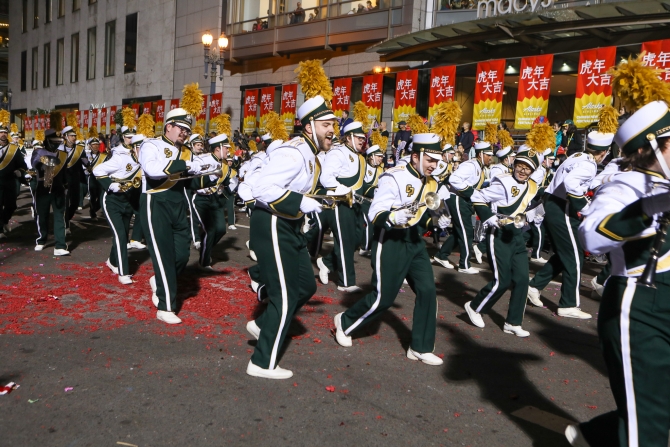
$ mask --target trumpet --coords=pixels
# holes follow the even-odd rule
[[[664,212],[658,220],[659,225],[650,252],[650,256],[646,264],[643,272],[640,278],[637,282],[637,285],[654,289],[656,288],[655,281],[656,270],[659,257],[667,236],[667,228],[670,223],[670,212]]]
[[[54,174],[54,168],[60,164],[60,159],[55,156],[44,155],[40,157],[40,161],[44,167],[44,179],[43,183],[45,187],[47,187],[51,189],[55,175]]]
[[[526,215],[523,212],[514,216],[512,216],[501,214],[497,214],[498,220],[501,226],[507,225],[513,223],[515,228],[523,228],[527,223]]]
[[[182,180],[198,178],[209,175],[222,175],[223,171],[222,167],[220,167],[216,169],[211,171],[205,172],[201,172],[201,173],[189,176],[178,178],[174,180]]]
[[[439,209],[441,205],[441,200],[438,194],[434,192],[428,192],[425,197],[425,201],[423,202],[414,201],[410,203],[406,204],[395,209],[394,211],[405,209],[410,210],[414,215],[418,210],[418,209],[425,206],[429,209],[434,211]]]
[[[123,179],[111,177],[112,182],[119,183],[120,185],[120,192],[125,192],[133,188],[140,188],[142,185],[142,181],[140,177],[134,177],[131,179]]]
[[[338,204],[341,203],[347,204],[350,207],[352,207],[354,202],[354,194],[351,190],[349,193],[341,195],[326,195],[310,194],[306,194],[303,196],[324,202],[323,203],[322,207],[328,209],[335,209]]]
[[[361,204],[364,202],[369,202],[370,204],[373,200],[373,198],[366,197],[366,196],[354,193],[353,192],[353,197],[355,202]]]

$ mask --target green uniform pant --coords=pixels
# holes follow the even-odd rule
[[[265,369],[274,369],[278,363],[278,357],[292,319],[295,313],[313,296],[317,289],[313,270],[307,249],[305,239],[301,231],[302,219],[291,220],[278,217],[263,209],[255,208],[253,216],[257,216],[258,232],[254,234],[259,266],[266,280],[266,287],[269,300],[267,308],[256,321],[261,330],[260,336],[251,359],[254,364]]]
[[[79,207],[83,208],[84,204],[84,199],[87,193],[89,193],[88,183],[88,179],[91,176],[87,176],[87,180],[84,184],[84,182],[80,182],[79,195]],[[90,195],[89,197],[89,203],[90,201]]]
[[[45,188],[42,182],[39,182],[35,194],[35,205],[37,217],[36,220],[37,224],[38,236],[36,240],[36,245],[45,245],[48,235],[50,209],[53,209],[54,219],[54,237],[56,242],[55,249],[67,249],[67,245],[65,241],[65,208],[66,198],[64,189],[55,189],[50,192],[49,188]]]
[[[342,286],[347,287],[356,285],[356,278],[354,264],[354,253],[358,240],[356,236],[356,226],[358,222],[357,210],[345,204],[338,204],[330,217],[328,225],[333,230],[334,242],[334,248],[328,255],[323,257],[323,261],[326,266],[332,272],[337,270],[338,276],[338,286]]]
[[[453,231],[442,245],[436,257],[442,260],[447,260],[453,249],[456,243],[458,243],[460,255],[458,268],[465,269],[471,267],[469,257],[473,252],[472,248],[474,236],[474,229],[472,223],[472,217],[474,213],[472,204],[459,196],[452,194],[446,202],[452,217]]]
[[[598,328],[600,341],[608,371],[611,389],[617,405],[617,410],[597,417],[579,426],[591,446],[667,447],[670,422],[670,285],[657,283],[657,289],[636,286],[634,278],[614,276],[607,281],[599,309]]]
[[[210,195],[202,195],[194,194],[193,199],[193,207],[201,229],[200,239],[201,239],[200,255],[199,262],[201,266],[211,266],[211,254],[214,247],[226,233],[226,226],[224,214],[224,206],[225,198],[215,193]]]
[[[0,185],[0,226],[8,224],[13,214],[17,208],[17,198],[18,196],[16,188],[14,187],[15,179],[11,179]],[[2,231],[1,227],[0,232]]]
[[[546,233],[543,222],[542,224],[538,225],[534,223],[530,224],[530,230],[524,234],[524,236],[528,235],[530,240],[529,241],[532,247],[531,258],[541,258],[541,253],[543,249],[546,242]]]
[[[187,204],[189,215],[189,220],[191,236],[193,243],[200,242],[200,232],[198,226],[198,222],[193,205],[192,201],[194,192],[186,188],[184,190],[185,199]]]
[[[374,235],[374,226],[369,220],[368,213],[370,208],[371,202],[364,201],[361,205],[361,211],[359,227],[362,229],[361,234],[360,241],[360,245],[363,250],[370,250],[371,248]]]
[[[437,306],[435,282],[430,260],[418,226],[405,230],[384,230],[376,228],[371,256],[373,273],[372,282],[376,289],[357,302],[342,315],[342,328],[347,335],[378,317],[394,303],[405,278],[416,295],[415,305],[413,315],[411,348],[420,354],[434,351]]]
[[[104,192],[102,198],[102,203],[103,211],[113,233],[113,239],[112,246],[109,257],[110,262],[113,266],[118,268],[118,275],[123,276],[130,275],[127,250],[128,238],[130,227],[130,223],[133,213],[133,209],[129,201],[126,193],[114,193]]]
[[[256,241],[261,238],[256,234],[260,231],[263,231],[262,223],[265,216],[256,215],[255,209],[250,216],[250,235],[249,248],[255,252],[257,256],[262,250],[257,252]],[[267,297],[267,291],[265,287],[266,280],[258,263],[251,266],[248,270],[248,274],[252,280],[259,284],[257,291],[257,297],[260,300]],[[225,221],[224,226],[225,228]]]
[[[103,191],[98,182],[93,175],[88,175],[89,205],[90,218],[97,218],[97,213],[101,208],[101,199]]]
[[[515,326],[521,325],[523,318],[527,296],[529,279],[529,267],[525,243],[522,232],[509,225],[500,229],[488,229],[486,237],[488,252],[489,265],[494,275],[494,279],[481,289],[472,301],[471,306],[476,312],[487,313],[503,295],[508,289],[512,289],[506,322]]]
[[[138,210],[133,211],[134,218],[132,230],[132,234],[130,239],[134,241],[141,242],[145,237],[143,227],[141,223],[141,212],[138,208]]]
[[[173,312],[177,309],[177,277],[185,268],[189,259],[190,233],[187,218],[187,205],[182,194],[170,191],[166,191],[158,194],[142,194],[140,200],[142,212],[141,217],[144,234],[148,235],[147,244],[152,260],[156,281],[157,289],[156,294],[159,299],[158,309]]]
[[[74,176],[66,174],[68,180],[66,194],[66,203],[65,216],[66,228],[70,228],[70,222],[76,213],[79,204],[80,188],[81,184],[78,176]]]
[[[310,221],[311,228],[305,235],[308,245],[308,250],[311,257],[318,257],[322,247],[324,233],[329,229],[330,229],[329,224],[334,218],[334,211],[331,209],[323,209],[322,213],[312,213]]]
[[[225,207],[227,215],[227,219],[228,225],[235,225],[235,194],[231,193],[228,197],[222,196],[225,201]]]
[[[544,289],[551,280],[562,273],[561,297],[559,303],[559,308],[579,307],[580,301],[579,286],[584,257],[584,252],[578,237],[579,220],[568,216],[568,202],[547,194],[544,204],[545,214],[544,222],[554,253],[530,282],[530,286],[540,290]]]

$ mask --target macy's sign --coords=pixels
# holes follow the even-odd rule
[[[480,0],[477,5],[477,19],[507,14],[527,12],[535,12],[541,8],[548,8],[553,6],[554,0]]]

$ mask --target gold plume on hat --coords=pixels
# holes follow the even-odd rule
[[[542,154],[547,148],[555,148],[556,140],[555,133],[548,123],[539,123],[534,125],[528,134],[527,133],[526,143],[529,147],[540,154]]]
[[[192,135],[196,135],[195,134],[202,136],[205,135],[205,131],[203,127],[202,126],[198,124],[193,128]]]
[[[339,121],[337,120],[336,119],[333,126],[334,130],[334,137],[332,138],[336,139],[339,138],[340,134],[340,130]]]
[[[378,130],[374,130],[376,131],[373,131],[371,137],[370,137],[372,145],[377,145],[379,146],[381,151],[383,152],[386,150],[388,143],[388,137],[382,136],[381,134]]]
[[[250,152],[252,152],[254,153],[258,151],[256,142],[254,140],[250,140],[248,143],[249,148]]]
[[[1,111],[0,109],[0,123],[2,123],[7,126],[10,124],[10,112],[6,110],[2,109]]]
[[[368,131],[371,124],[370,114],[369,107],[362,102],[364,101],[357,101],[354,105],[353,116],[353,120],[361,123],[364,132]]]
[[[514,141],[510,134],[508,130],[503,129],[498,131],[498,138],[501,148],[512,147],[513,149],[514,145]]]
[[[333,95],[332,86],[322,66],[322,61],[318,59],[299,62],[298,66],[294,71],[306,100],[313,98],[320,95],[329,105],[332,100]]]
[[[94,125],[92,125],[89,129],[88,134],[88,138],[97,138],[98,136],[97,127]]]
[[[266,131],[270,134],[273,140],[281,140],[286,141],[290,138],[282,119],[276,112],[273,111],[268,113],[266,118],[265,127]]]
[[[153,138],[155,135],[155,122],[152,115],[148,113],[143,113],[140,117],[138,121],[137,129],[137,133],[143,135],[147,138]]]
[[[57,111],[52,111],[49,116],[50,122],[50,128],[55,130],[56,132],[60,132],[62,129],[62,113]]]
[[[407,124],[410,128],[413,135],[421,133],[429,133],[430,131],[428,127],[421,116],[417,114],[411,114],[407,120]]]
[[[497,124],[491,123],[485,123],[484,135],[485,134],[483,141],[489,143],[489,145],[493,146],[498,143],[497,128]]]
[[[185,85],[182,91],[182,98],[180,106],[182,108],[195,119],[202,112],[203,106],[203,95],[199,87],[198,82]]]
[[[78,141],[82,141],[84,140],[83,133],[82,133],[80,128],[77,128],[76,133],[76,140]]]
[[[232,130],[230,119],[230,115],[226,113],[223,113],[210,120],[210,130],[215,130],[217,135],[226,134],[230,139]]]
[[[645,66],[643,59],[645,52],[643,52],[634,58],[630,57],[626,60],[621,61],[616,67],[612,68],[609,72],[612,76],[612,86],[628,112],[634,112],[650,102],[659,100],[670,103],[670,86],[658,77],[664,72],[657,68],[650,66]]]
[[[455,145],[455,139],[458,127],[460,123],[462,115],[462,111],[460,105],[455,101],[447,101],[441,103],[435,107],[433,117],[433,124],[431,130],[441,138],[443,146],[445,144]]]
[[[66,121],[68,126],[72,127],[75,132],[76,132],[79,127],[78,121],[76,117],[76,113],[74,112],[70,112],[72,113],[67,114]]]
[[[45,131],[40,129],[35,131],[35,137],[34,139],[43,143],[45,138]]]
[[[616,133],[618,129],[618,123],[619,113],[614,107],[610,105],[606,105],[600,109],[599,114],[598,127],[598,131],[602,133]]]
[[[10,128],[10,132],[14,133],[18,133],[18,127],[16,123],[11,123]]]
[[[131,107],[126,107],[122,109],[122,119],[123,125],[131,129],[135,129],[137,126],[135,111]]]

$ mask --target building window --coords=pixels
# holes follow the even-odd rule
[[[88,28],[87,37],[87,79],[95,79],[96,48],[96,27]]]
[[[79,33],[76,33],[71,36],[71,83],[78,82],[79,62]]]
[[[124,73],[136,72],[137,37],[138,15],[139,14],[135,13],[130,15],[126,16],[125,50],[124,67]]]
[[[89,0],[88,3],[90,5],[98,2],[96,1],[98,0]]]
[[[21,52],[21,91],[26,91],[27,89],[27,50]]]
[[[104,76],[114,76],[115,56],[115,21],[111,21],[106,23],[105,28],[105,59]]]
[[[58,0],[58,16],[59,18],[64,17],[65,13],[65,0]]]
[[[80,0],[73,0],[73,12],[79,10],[81,6],[81,4]]]
[[[45,23],[50,23],[52,20],[52,0],[45,0]]]
[[[62,38],[57,40],[57,62],[56,85],[62,85],[64,78],[64,39]]]
[[[31,83],[31,89],[35,91],[38,87],[38,47],[34,47],[32,50]]]
[[[22,33],[23,33],[27,32],[28,14],[28,0],[22,0]]]
[[[43,70],[43,88],[47,88],[50,87],[50,43],[46,43],[44,46],[44,54],[43,59],[44,57],[43,63],[44,61]]]
[[[34,29],[38,28],[39,24],[39,0],[33,0],[34,11],[32,12],[34,13],[33,28]]]

